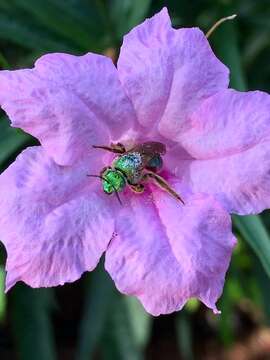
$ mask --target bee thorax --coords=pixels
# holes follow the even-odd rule
[[[114,161],[113,166],[116,169],[122,172],[127,178],[130,183],[136,184],[140,179],[143,165],[142,162],[141,154],[137,152],[132,152],[123,155],[119,157]]]

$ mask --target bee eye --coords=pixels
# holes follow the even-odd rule
[[[157,154],[148,162],[147,167],[153,169],[157,169],[155,170],[162,168],[163,164],[163,161],[160,155],[158,154]]]

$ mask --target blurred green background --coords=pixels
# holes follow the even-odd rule
[[[46,360],[91,359],[127,360],[144,359],[191,359],[208,360],[221,359],[236,360],[270,359],[270,214],[266,212],[260,216],[234,217],[234,232],[240,240],[233,257],[223,295],[218,303],[223,315],[214,317],[211,312],[194,300],[190,301],[182,312],[156,318],[147,315],[137,300],[119,295],[101,265],[93,272],[85,275],[76,283],[57,288],[34,290],[22,284],[16,285],[8,295],[4,295],[4,278],[5,250],[1,247],[0,260],[0,359]],[[28,67],[33,65],[34,60],[42,54],[49,52],[65,52],[80,54],[90,51],[104,53],[117,59],[123,35],[145,18],[154,14],[164,6],[168,7],[175,27],[198,26],[206,32],[217,19],[234,13],[238,14],[237,19],[220,27],[210,38],[210,42],[219,58],[231,68],[231,87],[241,90],[254,89],[270,91],[270,0],[173,0],[169,1],[149,0],[0,0],[0,65],[1,69]],[[1,112],[0,125],[0,171],[4,170],[22,149],[35,143],[34,139],[16,129],[9,128],[6,117]]]

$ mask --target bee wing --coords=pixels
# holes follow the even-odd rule
[[[148,141],[150,142],[145,142],[141,144],[137,145],[127,152],[139,152],[141,155],[146,154],[144,155],[152,156],[156,154],[165,155],[166,151],[166,146],[163,144],[159,142],[152,142]]]
[[[147,142],[137,145],[127,152],[137,152],[141,155],[142,163],[141,165],[142,169],[149,166],[150,162],[159,155],[164,155],[166,152],[166,146],[163,144],[159,142]]]

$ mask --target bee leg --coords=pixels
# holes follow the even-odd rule
[[[137,193],[142,193],[144,190],[144,186],[143,184],[139,184],[133,185],[134,184],[129,184],[130,189],[134,192]]]
[[[106,146],[92,145],[93,148],[97,149],[101,149],[115,153],[122,154],[126,152],[126,150],[123,144],[120,143],[114,144],[112,142],[111,146]]]
[[[181,197],[173,190],[167,182],[167,181],[157,174],[153,172],[149,171],[150,172],[145,173],[142,178],[142,181],[154,180],[155,183],[164,190],[166,191],[178,200],[184,205],[185,204]]]
[[[118,152],[124,154],[122,153],[126,153],[127,150],[126,150],[125,146],[121,143],[115,143],[117,144],[111,143],[111,148],[112,148],[118,151]]]

